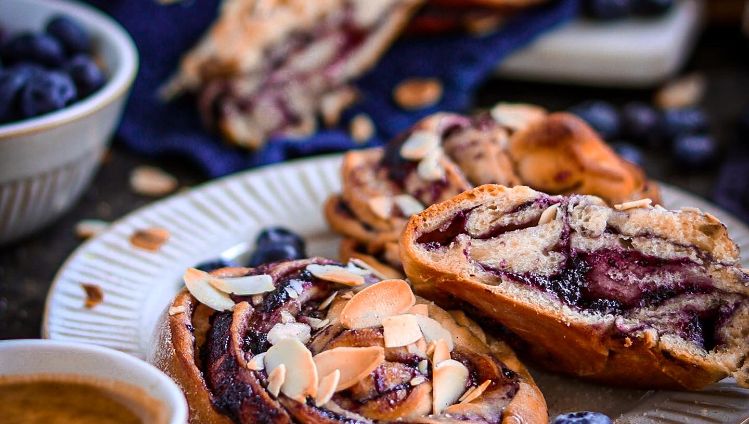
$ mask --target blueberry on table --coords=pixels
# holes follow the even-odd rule
[[[626,142],[616,142],[611,144],[611,146],[618,155],[625,160],[629,162],[639,166],[643,166],[644,162],[644,158],[642,150],[636,146],[630,143]]]
[[[49,20],[46,26],[46,33],[56,38],[63,46],[69,55],[77,53],[89,53],[91,50],[91,40],[87,31],[76,20],[64,15],[56,15]]]
[[[585,121],[598,132],[601,137],[607,140],[613,139],[620,133],[621,123],[620,117],[616,109],[610,103],[603,101],[589,101],[577,105],[571,108],[570,112],[576,115]]]
[[[303,252],[293,245],[287,243],[269,242],[258,246],[251,256],[249,260],[248,266],[252,267],[256,267],[263,264],[284,260],[289,260],[302,259],[307,256]]]
[[[305,253],[305,243],[302,237],[288,229],[281,227],[270,227],[261,231],[257,237],[255,242],[257,247],[267,244],[275,243],[288,244],[293,246],[301,252]]]
[[[612,424],[612,420],[604,414],[596,412],[589,412],[577,412],[558,415],[552,422],[552,424]]]
[[[219,258],[203,262],[194,267],[202,271],[209,272],[218,269],[228,267],[234,267],[239,266],[232,261],[226,260]]]
[[[709,125],[707,115],[701,108],[693,107],[688,108],[668,109],[663,112],[662,125],[665,134],[668,138],[673,139],[679,135],[700,133],[706,131]]]
[[[583,10],[588,17],[600,20],[615,20],[624,18],[630,16],[632,5],[630,0],[583,0]]]
[[[54,38],[46,34],[36,34],[27,32],[16,35],[3,44],[2,51],[2,57],[5,63],[9,64],[24,63],[31,63],[49,67],[57,67],[61,66],[64,60],[65,56],[62,45]]]
[[[633,141],[648,144],[655,144],[661,136],[661,117],[658,111],[646,103],[638,102],[631,102],[624,106],[621,113],[621,117],[622,133]]]
[[[23,117],[30,117],[39,115],[60,109],[73,102],[76,98],[76,89],[74,84],[70,77],[65,73],[54,71],[41,71],[32,73],[26,85],[21,93],[20,104]]]
[[[632,0],[632,10],[635,15],[648,17],[661,16],[670,10],[674,4],[674,0]]]
[[[717,156],[717,144],[714,138],[706,134],[686,134],[678,137],[674,140],[673,147],[673,154],[677,162],[683,165],[696,169],[702,168],[711,164]]]
[[[84,98],[100,89],[106,82],[106,77],[103,72],[89,55],[79,54],[69,61],[65,67],[69,75],[75,83],[78,94],[78,98]]]

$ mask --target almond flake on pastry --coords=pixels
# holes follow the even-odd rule
[[[409,217],[413,215],[421,212],[424,210],[424,206],[415,198],[408,194],[403,194],[397,195],[393,198],[394,203],[405,217]]]
[[[246,368],[256,371],[260,371],[265,369],[265,364],[264,360],[266,353],[265,352],[254,355],[247,363]]]
[[[451,333],[447,330],[437,321],[427,316],[416,315],[415,318],[427,343],[440,340],[444,340],[448,348],[449,353],[454,349],[454,345]]]
[[[317,392],[317,383],[318,377],[317,370],[310,351],[298,339],[284,339],[273,345],[266,353],[264,360],[265,367],[270,371],[271,375],[275,369],[282,365],[286,367],[286,373],[284,381],[280,389],[282,393],[291,398],[300,402],[304,402],[307,396],[315,397]]]
[[[418,176],[427,181],[436,181],[444,179],[446,174],[445,169],[440,162],[444,154],[441,148],[438,148],[431,151],[421,160],[417,166]]]
[[[314,360],[317,368],[318,375],[328,375],[336,370],[340,370],[341,375],[335,392],[347,389],[354,385],[372,372],[385,360],[385,356],[384,349],[379,346],[372,346],[370,347],[339,347],[324,351],[314,356]]]
[[[465,386],[468,380],[469,372],[467,368],[461,363],[455,360],[448,359],[433,366],[433,414],[440,414],[446,408],[456,402],[465,391]]]
[[[281,364],[268,374],[268,381],[267,390],[273,397],[277,397],[286,378],[286,366],[283,364]]]
[[[340,381],[341,374],[339,369],[335,369],[333,372],[321,378],[319,383],[315,400],[315,404],[317,407],[321,407],[330,401],[335,393]]]
[[[417,315],[428,317],[428,305],[424,304],[415,304],[415,305],[411,307],[408,311],[408,313],[412,314]]]
[[[365,282],[364,277],[340,266],[334,265],[329,265],[309,264],[307,269],[311,274],[320,279],[352,287],[363,285]]]
[[[381,326],[384,318],[407,312],[415,303],[415,297],[409,285],[403,280],[385,280],[367,287],[352,297],[342,310],[340,316],[340,321],[346,328],[353,329]]]
[[[438,364],[444,361],[452,359],[450,354],[451,350],[449,345],[446,339],[439,339],[433,342],[432,342],[434,347],[432,353],[432,364]]]
[[[640,199],[635,201],[631,201],[619,204],[614,205],[615,210],[623,211],[631,209],[644,208],[650,207],[652,204],[652,200],[648,198]]]
[[[194,268],[189,268],[184,274],[183,279],[186,287],[191,294],[202,303],[217,311],[225,311],[233,309],[235,304],[233,300],[225,293],[218,290],[209,284],[209,280],[214,278],[207,273]]]
[[[546,112],[543,108],[530,104],[508,103],[498,103],[490,111],[491,116],[497,123],[514,131],[522,130],[531,123],[542,119],[546,116]]]
[[[385,196],[377,196],[370,199],[368,203],[370,210],[377,216],[382,219],[388,219],[392,214],[394,203],[392,198]]]
[[[271,276],[263,274],[236,278],[217,278],[213,277],[208,279],[209,284],[215,288],[227,294],[234,294],[242,296],[260,294],[275,290]]]
[[[322,310],[327,309],[334,300],[336,297],[338,293],[338,291],[333,291],[326,299],[322,301],[318,307],[319,310]]]
[[[408,314],[402,315],[397,315],[385,318],[382,321],[384,336],[385,348],[391,348],[405,346],[416,342],[423,337],[416,316]]]
[[[400,156],[407,160],[418,161],[424,159],[431,152],[439,148],[441,141],[439,135],[431,131],[415,130],[403,144],[400,149]]]
[[[306,343],[310,340],[311,334],[310,326],[302,323],[291,322],[293,323],[276,323],[267,334],[267,340],[273,345],[277,344],[286,339],[296,339],[302,343]]]
[[[491,380],[485,380],[480,386],[473,387],[462,396],[459,400],[460,404],[469,403],[478,398],[488,388],[491,383]]]

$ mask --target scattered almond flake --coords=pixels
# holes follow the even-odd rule
[[[189,268],[184,274],[183,279],[188,290],[198,301],[215,310],[220,311],[233,310],[235,303],[226,293],[218,290],[209,284],[209,280],[214,277],[203,271],[193,268]]]
[[[104,298],[104,293],[100,286],[90,283],[80,283],[85,293],[86,297],[84,304],[84,308],[91,309],[98,305],[102,303]]]
[[[424,359],[425,360],[422,360],[418,363],[417,368],[420,373],[426,375],[428,372],[428,368],[429,364],[428,360]]]
[[[648,198],[632,201],[631,201],[620,204],[614,205],[614,209],[621,211],[638,208],[643,208],[650,207],[652,203],[652,200]]]
[[[264,358],[266,354],[265,352],[256,355],[251,358],[246,364],[246,368],[256,371],[260,371],[265,369]]]
[[[185,313],[187,309],[184,305],[179,305],[181,306],[171,306],[168,310],[169,317],[170,316],[174,316],[180,314]]]
[[[351,291],[347,291],[341,294],[341,299],[348,300],[352,299],[354,295],[355,294]]]
[[[154,197],[160,197],[171,193],[177,189],[178,185],[177,179],[173,176],[158,168],[150,166],[138,166],[130,173],[130,186],[133,192],[140,195]]]
[[[449,345],[445,339],[440,339],[434,342],[434,350],[432,354],[432,363],[437,364],[451,359]]]
[[[519,131],[525,128],[532,123],[544,118],[547,112],[542,108],[538,106],[528,104],[512,103],[498,103],[491,109],[490,114],[494,120],[502,126],[514,131]]]
[[[284,310],[280,312],[281,318],[281,322],[285,324],[287,323],[296,322],[296,321],[293,315],[289,312],[285,310]]]
[[[416,304],[409,309],[408,313],[416,315],[427,316],[428,316],[428,305],[424,304]]]
[[[340,315],[340,321],[346,328],[356,329],[380,326],[385,318],[404,313],[410,309],[415,303],[415,297],[407,281],[396,279],[379,282],[367,287],[353,296],[344,307]]]
[[[264,358],[265,367],[272,373],[276,369],[282,366],[285,367],[285,378],[280,388],[281,392],[290,398],[301,402],[305,402],[307,396],[315,397],[317,393],[318,375],[316,366],[311,353],[303,343],[296,339],[284,339],[279,342],[268,349]]]
[[[440,161],[442,157],[443,153],[441,148],[438,148],[429,153],[426,157],[421,160],[417,166],[417,174],[423,179],[427,181],[437,181],[445,178],[445,170]]]
[[[406,346],[417,341],[423,337],[417,321],[414,315],[406,314],[387,317],[382,320],[385,347],[390,348]]]
[[[304,291],[304,282],[300,280],[296,279],[293,279],[289,281],[289,285],[299,294],[301,295]]]
[[[274,345],[285,339],[294,339],[298,340],[305,345],[310,340],[311,334],[310,326],[303,323],[289,322],[291,323],[276,323],[267,334],[267,338],[268,342]]]
[[[360,275],[355,274],[340,266],[334,265],[327,265],[311,264],[306,267],[306,270],[319,279],[353,287],[365,284],[364,278]]]
[[[235,278],[217,278],[212,276],[208,282],[215,288],[227,294],[234,294],[243,296],[248,295],[254,295],[273,291],[275,288],[271,275],[259,274],[261,275],[253,275]]]
[[[442,84],[438,79],[432,78],[409,78],[399,83],[395,88],[393,94],[393,98],[397,105],[404,109],[411,110],[422,109],[435,104],[441,99],[443,92],[443,88]]]
[[[265,297],[261,294],[256,294],[251,297],[251,300],[252,304],[256,306],[261,304],[263,302],[264,298]]]
[[[469,372],[465,365],[453,359],[449,359],[433,366],[433,375],[432,379],[433,389],[433,414],[440,414],[443,410],[457,401],[465,391],[465,386],[468,380]]]
[[[353,117],[351,121],[349,130],[351,138],[357,143],[364,143],[370,140],[375,135],[375,127],[370,117],[367,114],[361,113]]]
[[[416,386],[425,382],[426,380],[427,379],[423,376],[415,376],[417,377],[413,377],[409,382],[410,385],[412,386]]]
[[[296,299],[300,296],[299,295],[294,289],[290,287],[286,287],[285,290],[291,299]]]
[[[383,219],[387,219],[391,217],[394,203],[392,199],[388,196],[376,196],[368,199],[368,207],[378,218]]]
[[[426,350],[426,354],[429,356],[432,356],[435,350],[436,342],[429,342]]]
[[[485,390],[489,387],[492,382],[491,380],[485,380],[482,384],[478,386],[473,388],[464,394],[458,401],[462,404],[469,403],[476,399],[483,394]]]
[[[341,372],[338,368],[331,373],[322,378],[319,383],[315,400],[315,404],[318,408],[324,405],[329,401],[330,401],[336,390],[339,384]]]
[[[324,124],[328,127],[333,127],[339,123],[342,112],[356,101],[358,94],[355,90],[350,87],[345,87],[330,93],[323,96],[320,102],[320,109]]]
[[[543,225],[552,222],[556,219],[557,213],[559,206],[558,204],[554,204],[543,211],[539,219],[538,225]]]
[[[358,272],[364,275],[369,274],[373,275],[381,280],[387,279],[387,276],[386,276],[369,264],[362,260],[358,258],[351,258],[347,267],[351,271],[356,273],[358,271],[354,271],[353,268],[360,268]]]
[[[704,96],[706,88],[706,81],[704,76],[698,73],[694,73],[676,79],[669,82],[659,89],[655,95],[654,102],[659,108],[666,109],[675,109],[693,106],[699,103]]]
[[[327,319],[320,319],[312,317],[306,317],[306,319],[309,324],[311,328],[316,330],[322,328],[326,326],[330,323],[330,320],[326,318]]]
[[[107,222],[102,220],[90,219],[82,220],[76,223],[74,231],[76,236],[82,239],[86,239],[94,237],[100,234],[107,229],[111,224]]]
[[[323,302],[322,301],[318,307],[318,310],[323,310],[329,307],[337,295],[339,291],[333,291]]]
[[[426,157],[431,152],[439,148],[440,147],[441,139],[439,135],[431,131],[419,130],[412,132],[400,148],[400,154],[404,159],[412,161],[418,161]]]
[[[328,375],[337,369],[341,372],[340,380],[336,388],[336,392],[344,390],[349,388],[374,371],[379,365],[385,361],[385,356],[384,349],[380,346],[371,346],[369,347],[339,347],[324,351],[314,356],[314,359],[317,369],[319,375]]]
[[[285,365],[281,364],[280,366],[276,367],[273,371],[269,373],[268,378],[268,383],[267,390],[273,397],[277,397],[284,382],[286,378],[286,370]]]
[[[425,351],[426,349],[426,345],[423,345],[423,349],[416,343],[411,343],[406,346],[408,353],[416,355],[419,357],[423,358],[427,358],[427,355]],[[423,339],[419,339],[422,340],[423,342]]]
[[[154,227],[146,229],[136,230],[129,239],[132,246],[152,252],[158,251],[169,239],[170,235],[169,231],[163,228]]]
[[[407,217],[417,214],[423,211],[424,207],[419,200],[408,194],[402,194],[394,197],[393,200],[395,204],[404,216]]]
[[[454,349],[454,345],[451,333],[447,330],[437,321],[427,316],[419,315],[414,315],[427,343],[443,340],[446,344],[450,353]]]

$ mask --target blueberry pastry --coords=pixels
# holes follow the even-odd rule
[[[206,123],[234,144],[251,149],[260,148],[270,136],[279,135],[290,137],[309,135],[315,131],[317,114],[334,116],[354,99],[348,83],[372,66],[405,24],[414,10],[424,0],[224,0],[217,20],[200,41],[182,60],[178,74],[165,86],[163,94],[168,98],[186,91],[197,94],[199,108]]]
[[[739,251],[721,221],[692,207],[673,212],[651,204],[649,198],[608,207],[600,198],[586,195],[550,196],[522,186],[511,188],[488,184],[431,207],[411,219],[400,242],[403,265],[416,293],[446,306],[458,299],[515,333],[528,356],[554,370],[610,384],[656,388],[698,389],[731,375],[741,386],[749,386],[749,275],[740,266]]]
[[[378,422],[431,423],[546,423],[548,419],[544,398],[528,373],[506,344],[486,336],[479,326],[460,312],[448,312],[414,295],[408,283],[400,279],[381,280],[373,270],[317,258],[274,263],[256,268],[222,268],[209,274],[192,268],[184,276],[186,287],[174,300],[163,317],[152,361],[180,384],[190,404],[190,423],[371,423]]]

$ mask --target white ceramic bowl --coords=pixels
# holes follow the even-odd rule
[[[89,97],[59,111],[22,121],[0,125],[0,244],[22,237],[50,222],[72,206],[88,185],[119,121],[125,101],[138,67],[137,51],[131,38],[120,25],[103,13],[89,6],[62,0],[1,0],[0,24],[11,33],[23,30],[41,30],[49,17],[57,13],[64,13],[78,20],[90,31],[95,42],[95,50],[105,64],[108,72],[108,81],[104,87]]]
[[[6,376],[13,375],[56,374],[78,375],[98,379],[114,380],[141,388],[149,395],[165,405],[169,424],[183,424],[187,422],[188,410],[186,401],[181,390],[170,378],[152,365],[124,353],[102,347],[77,343],[42,340],[11,340],[0,342],[0,375]]]

